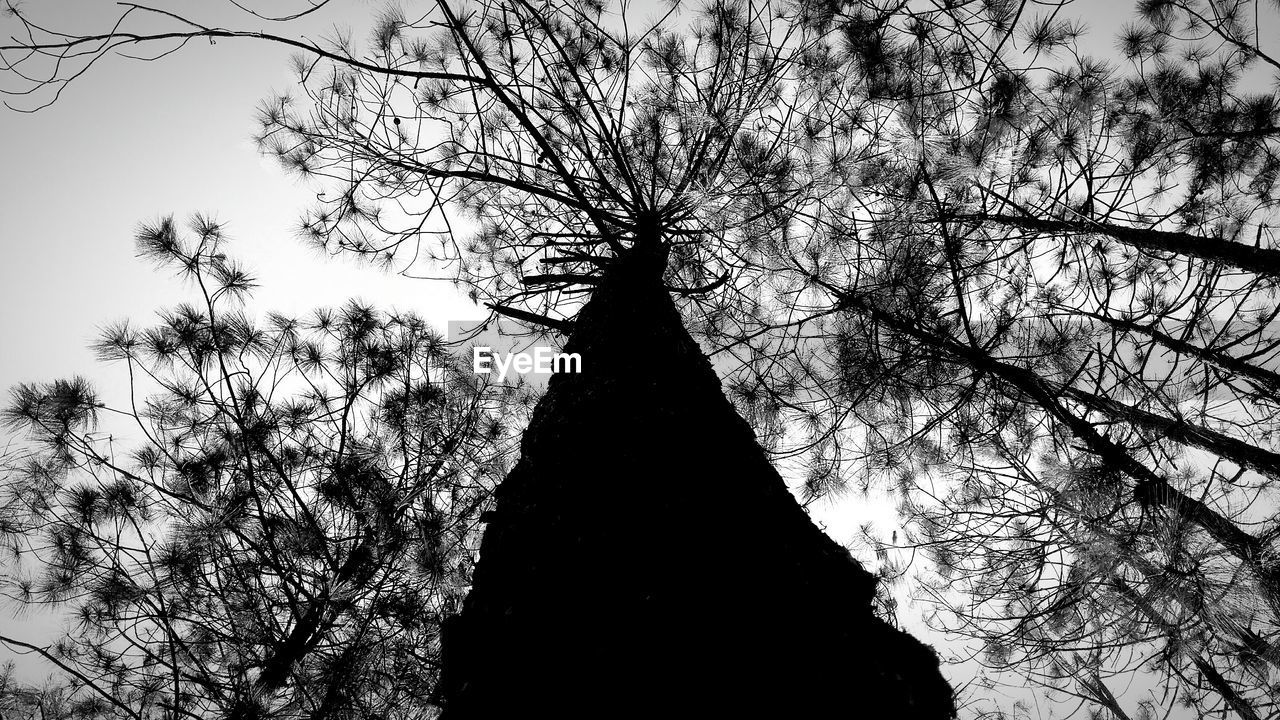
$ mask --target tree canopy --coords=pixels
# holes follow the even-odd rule
[[[801,458],[800,493],[817,499],[849,488],[892,492],[905,522],[903,538],[870,537],[893,573],[936,608],[932,623],[983,648],[982,663],[1117,717],[1150,717],[1179,703],[1205,716],[1272,717],[1277,711],[1280,574],[1277,509],[1275,285],[1280,266],[1274,235],[1280,104],[1270,86],[1280,68],[1261,30],[1276,11],[1255,1],[1141,0],[1107,58],[1085,51],[1100,34],[1071,19],[1071,5],[1015,2],[718,2],[641,11],[623,2],[438,1],[376,16],[363,43],[343,34],[324,44],[281,33],[207,27],[168,11],[127,5],[119,24],[93,36],[63,36],[25,9],[13,13],[18,32],[2,49],[17,100],[37,107],[112,53],[169,50],[196,39],[251,39],[298,48],[296,92],[263,102],[257,136],[265,151],[324,192],[299,225],[317,246],[456,283],[477,300],[540,331],[565,333],[607,269],[632,253],[653,254],[688,326],[722,372],[728,394],[776,456]],[[1157,687],[1137,700],[1118,698],[1112,686],[1139,675]],[[318,2],[272,24],[283,29],[332,3]]]
[[[482,516],[509,461],[529,392],[480,378],[417,316],[383,313],[356,303],[299,319],[272,314],[259,320],[242,309],[253,279],[226,256],[221,227],[197,216],[187,237],[170,218],[140,230],[139,251],[194,281],[197,301],[165,310],[154,327],[111,326],[97,345],[102,359],[123,366],[131,396],[123,407],[108,407],[81,378],[16,387],[3,419],[29,441],[4,459],[0,525],[6,554],[2,593],[31,613],[64,615],[71,624],[52,645],[6,631],[0,641],[15,653],[39,655],[59,670],[63,679],[43,688],[25,687],[7,673],[0,704],[7,717],[420,717],[433,707],[441,621],[455,612],[469,581]],[[131,448],[110,433],[141,439]]]

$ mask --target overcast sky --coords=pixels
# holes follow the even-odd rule
[[[200,42],[157,63],[111,58],[68,87],[56,104],[29,116],[0,110],[0,388],[79,373],[99,376],[87,346],[101,326],[126,317],[146,323],[160,307],[187,296],[182,283],[134,258],[133,233],[138,224],[171,213],[181,219],[194,212],[210,213],[226,223],[232,240],[227,252],[243,260],[260,280],[253,307],[287,313],[338,304],[355,295],[374,302],[381,308],[414,309],[442,330],[446,321],[480,317],[485,313],[446,285],[391,275],[344,258],[324,259],[295,239],[293,229],[310,193],[270,160],[260,157],[252,138],[256,104],[275,90],[289,89],[288,51],[252,41],[223,40],[216,47]],[[40,0],[39,17],[47,19],[53,6],[68,24],[86,28],[89,9],[116,11],[108,1]],[[236,15],[220,11],[210,21],[231,24]],[[367,14],[369,2],[347,3]]]
[[[0,111],[0,388],[77,373],[95,375],[92,355],[85,347],[100,326],[122,318],[143,319],[184,294],[179,283],[134,258],[132,235],[137,224],[171,213],[181,218],[195,212],[210,213],[226,223],[233,241],[228,252],[243,259],[260,280],[254,307],[294,313],[360,296],[382,306],[416,310],[442,329],[446,321],[481,317],[484,313],[446,285],[399,277],[343,259],[322,259],[295,239],[292,231],[309,191],[258,152],[253,141],[255,106],[274,91],[289,89],[288,50],[249,40],[222,40],[215,46],[199,42],[156,63],[110,58],[68,87],[56,104],[31,115]],[[38,17],[75,29],[100,29],[117,7],[107,0],[38,0]],[[1116,28],[1129,16],[1129,2],[1077,0],[1071,12],[1085,20],[1093,31],[1089,45],[1094,52],[1109,52]],[[190,12],[209,24],[252,29],[269,26],[231,8],[230,3],[183,0],[165,5]],[[367,17],[378,4],[367,0],[342,0],[303,28],[312,35]],[[0,26],[12,32],[12,20]]]

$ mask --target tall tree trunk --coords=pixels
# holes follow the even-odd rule
[[[1275,398],[1280,398],[1280,374],[1260,367],[1222,352],[1202,347],[1174,337],[1157,329],[1154,325],[1146,325],[1101,314],[1086,312],[1066,306],[1055,306],[1056,308],[1075,313],[1101,321],[1115,328],[1147,336],[1176,352],[1199,360],[1229,373],[1249,380],[1261,391],[1265,392]]]
[[[546,716],[561,718],[745,717],[750,718],[946,718],[953,715],[952,694],[930,649],[872,615],[875,578],[810,521],[724,394],[710,364],[688,333],[660,280],[661,264],[629,259],[611,267],[578,318],[565,351],[581,353],[582,373],[554,375],[523,438],[522,457],[497,491],[470,593],[459,616],[445,627],[441,694],[447,720]]]
[[[1032,216],[985,213],[966,214],[950,214],[938,218],[941,222],[960,221],[997,224],[1045,233],[1083,235],[1104,235],[1125,244],[1148,251],[1163,252],[1220,263],[1261,275],[1280,276],[1280,250],[1257,247],[1229,240],[1183,232],[1131,227],[1093,220],[1060,220]]]
[[[1267,557],[1268,542],[1247,532],[1235,522],[1200,500],[1182,492],[1130,454],[1127,449],[1103,435],[1088,421],[1062,404],[1055,387],[1027,369],[997,359],[985,351],[922,327],[912,320],[881,309],[865,298],[828,287],[840,297],[845,307],[869,319],[937,350],[978,372],[989,374],[1061,423],[1094,454],[1135,481],[1134,498],[1139,503],[1164,507],[1177,516],[1201,528],[1225,549],[1245,563],[1259,579],[1268,602],[1274,607],[1280,607],[1280,567]]]
[[[1178,628],[1164,618],[1152,604],[1135,590],[1122,578],[1113,575],[1111,584],[1150,622],[1159,628],[1166,637],[1175,641],[1180,653],[1193,663],[1201,675],[1235,713],[1245,720],[1262,720],[1247,699],[1241,696],[1210,660],[1197,650],[1187,650],[1186,642],[1181,640]]]
[[[1110,690],[1097,672],[1093,672],[1089,678],[1078,678],[1077,682],[1081,688],[1082,694],[1086,693],[1094,703],[1106,708],[1118,720],[1132,720],[1123,709],[1118,700]]]
[[[1280,455],[1247,442],[1202,426],[1151,412],[1072,387],[1059,387],[1060,394],[1078,401],[1089,408],[1159,436],[1164,436],[1176,442],[1205,450],[1239,466],[1280,479]]]

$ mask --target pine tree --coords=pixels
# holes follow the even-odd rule
[[[301,223],[305,234],[324,249],[356,253],[393,265],[407,255],[428,261],[502,314],[570,336],[585,348],[615,345],[597,356],[607,380],[624,326],[587,322],[592,306],[607,317],[619,304],[644,310],[637,318],[680,352],[667,366],[666,399],[638,397],[635,387],[579,385],[562,379],[549,393],[525,438],[522,464],[501,486],[518,507],[498,506],[488,530],[475,588],[459,623],[459,640],[446,640],[443,699],[448,714],[483,717],[542,698],[553,713],[599,714],[597,703],[641,697],[638,708],[690,715],[723,704],[749,714],[795,710],[857,715],[860,705],[922,718],[951,715],[951,695],[930,650],[872,617],[873,579],[808,521],[726,401],[665,295],[708,299],[708,314],[724,315],[720,292],[759,296],[767,280],[758,263],[826,181],[807,177],[790,144],[799,118],[786,109],[818,92],[798,77],[809,40],[786,8],[737,2],[711,2],[678,31],[662,21],[635,29],[603,14],[604,5],[499,0],[466,7],[439,1],[426,19],[393,12],[378,19],[364,57],[345,39],[296,64],[307,107],[281,98],[263,105],[261,143],[303,177],[327,176],[335,187]],[[556,472],[525,471],[539,454],[585,457],[572,473],[606,473],[595,437],[611,423],[672,418],[690,428],[705,415],[706,450],[675,445],[671,470],[640,464],[615,479],[629,506],[582,511],[593,490],[581,481],[568,497],[558,490]],[[186,27],[174,33],[134,34],[121,27],[109,42],[143,43],[164,38],[251,38],[299,45],[281,36]],[[509,556],[501,539],[530,507],[552,518],[519,536]],[[612,401],[632,406],[628,414],[557,413],[555,405]],[[588,543],[599,523],[629,532],[600,535],[603,547],[579,558],[564,536]],[[51,52],[74,64],[85,39],[52,38]],[[635,544],[642,525],[672,525],[672,534],[652,537],[648,554]],[[652,482],[657,474],[689,478],[687,507],[679,489]],[[553,611],[566,625],[550,635],[536,628]],[[650,687],[660,677],[681,686],[669,699]],[[569,685],[576,673],[601,682],[598,692]],[[583,430],[552,443],[565,430],[541,428],[559,421]],[[471,238],[451,231],[460,219],[477,226]],[[653,443],[643,449],[651,463],[664,448]],[[674,382],[684,366],[699,383]],[[610,664],[623,665],[619,678],[600,674]],[[834,649],[822,643],[825,628],[834,628]],[[713,486],[698,482],[711,471],[722,475]],[[622,634],[618,642],[600,641],[599,632]],[[615,450],[636,458],[640,445]]]
[[[299,47],[299,98],[264,103],[260,139],[266,150],[328,192],[302,222],[305,235],[329,251],[356,253],[404,270],[418,258],[502,314],[585,344],[576,326],[627,256],[651,243],[665,248],[662,281],[694,338],[711,352],[731,398],[771,451],[803,458],[806,500],[855,486],[892,488],[908,523],[907,548],[926,551],[940,576],[920,590],[942,607],[939,623],[986,648],[985,662],[1122,715],[1127,703],[1108,688],[1143,671],[1198,713],[1266,716],[1274,707],[1277,586],[1274,461],[1276,391],[1275,99],[1250,78],[1274,72],[1254,3],[1146,2],[1120,37],[1124,66],[1079,51],[1083,28],[1057,6],[1034,10],[1019,3],[711,3],[691,18],[680,7],[643,26],[599,3],[490,1],[381,16],[364,50],[345,38],[318,48],[278,35],[175,25],[171,34],[124,26],[106,38],[127,47],[172,38],[249,38]],[[49,35],[32,23],[20,75],[53,90],[103,56],[81,53],[103,39]],[[62,61],[45,77],[33,71],[50,55]]]
[[[665,251],[640,247],[611,266],[579,315],[566,349],[582,356],[583,372],[554,376],[525,433],[520,460],[501,486],[487,527],[472,591],[445,638],[444,692],[446,719],[504,717],[548,707],[563,717],[736,716],[947,718],[953,714],[951,692],[930,649],[872,614],[875,578],[809,520],[724,394],[709,362],[687,332],[661,280]]]
[[[29,687],[9,677],[0,690],[5,717],[314,717],[419,717],[433,711],[441,621],[455,612],[468,587],[481,517],[508,462],[523,403],[522,392],[478,379],[417,316],[381,313],[355,302],[300,319],[271,314],[257,321],[243,304],[254,283],[248,272],[226,256],[223,229],[206,218],[195,218],[189,238],[169,218],[141,230],[140,252],[192,281],[199,299],[162,312],[155,327],[111,326],[97,347],[104,359],[124,366],[131,395],[120,407],[106,405],[83,378],[16,387],[3,419],[23,434],[5,457],[0,492],[0,527],[6,552],[3,592],[27,612],[63,622],[58,638],[24,636],[11,625],[0,638],[8,650],[45,659],[57,673],[49,686]]]

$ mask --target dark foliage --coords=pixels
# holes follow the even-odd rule
[[[17,387],[3,418],[21,434],[0,464],[0,537],[5,551],[0,592],[21,610],[43,621],[29,628],[6,625],[0,641],[10,651],[45,660],[60,673],[46,685],[31,687],[6,675],[0,686],[0,714],[7,718],[185,717],[278,718],[418,718],[433,711],[441,621],[454,612],[466,592],[482,514],[506,465],[527,393],[473,376],[418,317],[382,313],[354,302],[301,320],[272,314],[256,322],[239,301],[253,283],[225,257],[222,230],[208,219],[196,218],[188,241],[170,219],[142,228],[140,253],[187,277],[198,290],[196,303],[161,312],[160,324],[142,331],[120,324],[106,330],[97,348],[104,359],[123,364],[130,394],[119,407],[103,404],[82,379]]]
[[[61,36],[18,18],[9,77],[38,104],[110,51],[177,40],[239,38],[285,44],[312,53],[297,63],[299,96],[265,103],[259,138],[266,152],[327,191],[302,223],[311,242],[403,268],[420,260],[506,315],[563,332],[618,259],[647,241],[667,246],[664,278],[692,335],[713,351],[734,400],[771,452],[801,460],[806,500],[851,488],[892,493],[907,524],[876,547],[886,572],[917,581],[917,594],[940,608],[935,625],[970,641],[986,667],[1121,718],[1175,702],[1203,716],[1265,717],[1276,712],[1280,593],[1274,437],[1280,427],[1276,288],[1277,101],[1268,87],[1280,65],[1266,50],[1266,3],[1142,0],[1113,61],[1082,52],[1084,27],[1063,6],[1013,2],[710,2],[690,18],[679,4],[652,24],[600,2],[442,1],[377,17],[364,49],[344,37],[320,46],[268,33],[202,27],[131,5],[117,30],[102,36]],[[1107,687],[1145,676],[1159,690],[1128,706]],[[931,559],[928,571],[907,567],[906,557]]]

